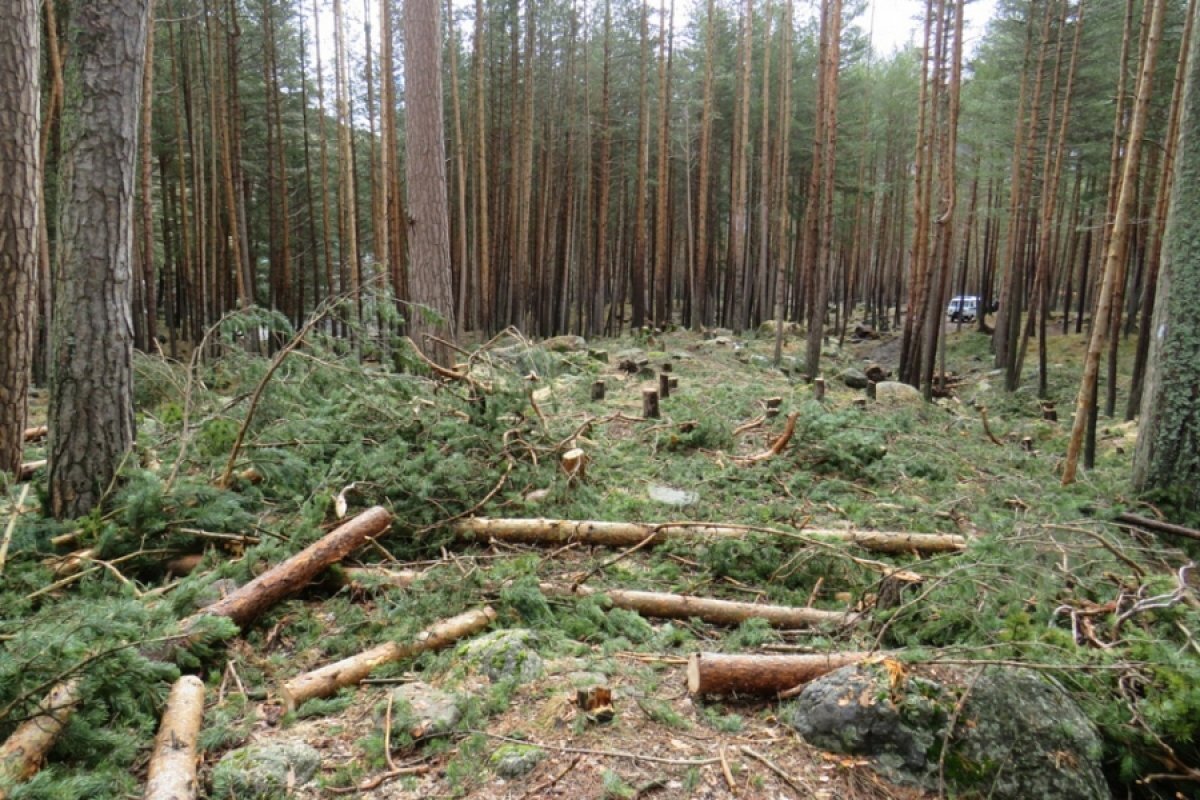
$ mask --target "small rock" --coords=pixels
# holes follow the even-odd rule
[[[392,723],[393,731],[405,731],[414,738],[443,735],[452,731],[462,717],[462,698],[458,695],[435,688],[420,681],[399,686],[391,693],[394,703]]]
[[[651,486],[648,490],[648,494],[651,500],[666,505],[677,507],[692,505],[699,501],[699,495],[695,492],[664,486]]]
[[[588,358],[604,363],[609,363],[609,354],[606,350],[598,349],[588,349]]]
[[[496,631],[478,638],[464,645],[461,650],[464,657],[475,664],[493,682],[510,679],[522,684],[535,680],[543,674],[544,662],[531,645],[536,639],[535,633],[527,629],[510,629]]]
[[[881,404],[892,406],[917,405],[923,403],[923,396],[917,388],[905,383],[894,381],[884,381],[877,384],[876,389],[876,401]]]
[[[507,744],[494,751],[490,758],[491,765],[496,774],[502,777],[510,779],[518,778],[532,771],[544,758],[546,754],[544,750],[535,746],[527,745]]]
[[[304,742],[293,741],[276,744],[252,745],[231,751],[224,756],[212,772],[212,796],[223,798],[233,797],[254,800],[271,800],[288,795],[292,788],[303,786],[313,778],[321,764],[320,752]]]
[[[845,385],[854,389],[866,389],[869,379],[863,371],[853,368],[848,368],[841,373],[840,378]]]

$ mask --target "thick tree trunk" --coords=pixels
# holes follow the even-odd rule
[[[729,655],[713,653],[694,654],[689,659],[687,671],[689,692],[694,695],[774,695],[808,682],[836,669],[858,663],[874,655],[868,652],[841,652],[826,654],[800,655]]]
[[[171,690],[156,738],[143,800],[191,800],[197,796],[197,741],[203,717],[205,688],[202,680],[196,676],[186,675],[178,679]]]
[[[32,0],[3,0],[0,4],[0,175],[4,176],[0,184],[0,472],[18,473],[21,465],[34,344],[36,288],[39,257],[39,210],[41,181],[39,151],[40,56],[39,3]]]
[[[464,637],[481,631],[496,619],[496,613],[489,605],[437,623],[418,634],[411,643],[389,642],[284,682],[280,687],[280,694],[289,710],[293,710],[310,699],[329,696],[341,688],[357,684],[380,666],[409,658],[426,651],[441,649]]]
[[[408,317],[412,338],[427,356],[439,364],[448,365],[451,355],[448,348],[423,338],[428,334],[452,341],[456,327],[451,282],[449,230],[442,95],[440,4],[437,0],[405,0],[405,87],[407,106],[406,155],[408,203],[410,218],[410,264],[409,275],[410,297],[414,305]],[[435,323],[427,318],[427,309],[437,315],[441,320]]]
[[[1163,255],[1137,447],[1134,455],[1133,482],[1140,491],[1157,490],[1171,496],[1174,502],[1188,509],[1200,508],[1200,405],[1196,388],[1200,383],[1200,191],[1200,37],[1192,36],[1176,159],[1176,171],[1163,246]]]
[[[133,207],[138,127],[148,9],[148,0],[97,0],[72,12],[68,31],[69,49],[63,129],[64,152],[60,166],[59,215],[50,410],[50,509],[55,518],[80,517],[96,506],[110,487],[134,442],[131,308]]]

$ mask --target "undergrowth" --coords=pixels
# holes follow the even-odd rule
[[[1032,393],[1005,394],[988,371],[984,338],[969,332],[952,336],[947,360],[972,379],[966,391],[936,407],[860,406],[833,381],[824,406],[784,374],[681,335],[630,342],[673,364],[681,389],[663,402],[664,419],[640,421],[640,382],[580,353],[549,353],[512,338],[474,358],[473,383],[437,381],[415,367],[398,373],[387,358],[361,364],[317,327],[273,374],[250,421],[246,404],[271,363],[243,345],[249,325],[267,324],[286,338],[288,325],[274,316],[229,319],[214,338],[221,355],[203,359],[190,380],[187,365],[138,356],[138,455],[100,510],[63,525],[32,512],[19,516],[0,593],[0,739],[31,714],[50,685],[79,675],[84,701],[42,773],[13,791],[12,798],[120,797],[134,793],[167,688],[180,669],[199,672],[223,699],[207,712],[203,742],[210,759],[248,740],[258,714],[236,683],[258,698],[282,679],[388,639],[403,642],[434,621],[489,601],[503,625],[532,628],[545,651],[603,667],[625,650],[678,656],[704,649],[750,651],[797,640],[756,621],[722,632],[696,620],[656,621],[609,605],[602,597],[566,598],[543,594],[543,582],[643,589],[871,612],[867,623],[803,637],[813,649],[896,648],[915,660],[982,660],[1027,663],[1058,678],[1102,729],[1111,779],[1148,797],[1161,790],[1136,779],[1198,760],[1192,735],[1200,722],[1200,612],[1175,577],[1188,555],[1159,541],[1135,538],[1104,521],[1137,500],[1128,494],[1128,447],[1118,423],[1104,425],[1097,464],[1074,486],[1061,487],[1056,476],[1068,426],[1044,421]],[[915,560],[859,553],[759,531],[739,539],[673,542],[614,561],[612,552],[471,546],[453,540],[448,521],[471,514],[658,522],[686,518],[784,530],[836,527],[966,534],[966,553]],[[347,514],[381,503],[396,515],[392,531],[356,558],[424,570],[411,591],[328,580],[267,612],[232,650],[233,626],[215,623],[170,662],[160,658],[182,618],[325,534],[343,503]],[[658,726],[681,731],[696,723],[721,734],[742,731],[744,715],[705,703],[691,721],[652,696],[640,708]],[[883,608],[884,581],[857,556],[919,572],[923,580]],[[448,768],[461,796],[477,783],[481,740],[463,739]],[[798,413],[794,437],[782,455],[748,467],[735,459],[765,449],[790,409]],[[439,674],[453,669],[452,650],[379,670],[381,680],[413,670]],[[562,449],[576,444],[591,456],[585,481],[570,485],[557,466]],[[338,712],[353,700],[348,693],[307,705],[283,724]],[[508,703],[503,691],[470,706],[470,725],[480,727]],[[742,433],[738,426],[763,414],[770,394],[782,397],[784,413]],[[216,485],[243,424],[247,430],[229,487]],[[199,567],[183,578],[168,572],[173,557],[203,553]],[[653,499],[656,486],[695,493],[678,508]],[[1076,372],[1056,370],[1052,390],[1065,403]],[[611,387],[603,405],[586,399],[590,382],[603,375]],[[608,797],[634,792],[614,772],[602,781]],[[978,405],[986,405],[1001,447],[983,436]],[[830,358],[829,372],[860,363],[845,350]],[[91,550],[72,573],[62,558],[67,550]],[[382,764],[382,740],[375,738],[365,755]],[[750,341],[747,350],[769,352],[769,341]],[[1177,591],[1186,602],[1152,603]],[[646,669],[649,686],[664,678]]]

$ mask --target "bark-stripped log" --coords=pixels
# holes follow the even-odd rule
[[[877,654],[866,652],[839,652],[841,653],[793,655],[729,655],[710,653],[693,654],[689,659],[687,672],[689,692],[695,695],[774,695],[792,688],[839,668],[858,663]]]
[[[764,619],[775,628],[794,629],[826,624],[841,624],[853,621],[856,616],[850,613],[805,607],[766,605],[677,594],[618,589],[598,590],[579,585],[573,593],[580,596],[598,595],[606,598],[616,607],[636,611],[645,616],[670,619],[682,619],[697,618],[709,623],[721,625],[738,625],[749,619]],[[545,595],[572,595],[570,587],[542,584],[541,589]]]
[[[43,761],[80,701],[78,679],[72,679],[54,686],[40,704],[37,714],[19,726],[0,747],[0,800],[7,800],[14,785],[30,779],[40,768]]]
[[[191,800],[197,796],[197,741],[203,716],[205,687],[197,676],[185,675],[175,683],[170,693],[162,718],[150,764],[144,800]]]
[[[48,437],[48,426],[43,425],[26,428],[23,432],[23,441],[28,442],[37,441]]]
[[[753,532],[794,538],[844,542],[878,552],[901,553],[919,552],[923,553],[956,552],[966,548],[965,539],[960,535],[846,530],[802,530],[793,532],[698,523],[641,523],[545,519],[539,518],[507,519],[477,517],[456,522],[454,526],[455,533],[485,541],[493,539],[509,542],[562,545],[573,542],[591,546],[630,547],[653,535],[652,545],[669,539],[682,540],[701,538],[742,538]]]
[[[335,529],[324,537],[227,596],[205,607],[196,616],[225,616],[234,621],[239,627],[243,627],[282,599],[299,591],[330,565],[339,561],[369,540],[387,530],[393,520],[392,513],[377,505]],[[183,625],[186,631],[190,620]]]
[[[388,642],[311,672],[305,673],[283,683],[280,688],[280,694],[289,710],[293,710],[309,699],[329,696],[341,688],[359,683],[374,670],[383,665],[412,657],[424,651],[441,649],[459,639],[482,630],[496,618],[496,612],[489,606],[467,612],[436,624],[424,630],[408,643]]]

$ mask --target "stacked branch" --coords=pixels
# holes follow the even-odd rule
[[[183,676],[172,687],[156,739],[143,800],[191,800],[197,796],[197,742],[203,716],[205,687],[197,676]]]
[[[808,530],[789,532],[768,529],[686,522],[672,523],[642,523],[543,519],[539,518],[507,519],[477,517],[456,522],[453,530],[459,535],[485,542],[493,539],[513,543],[560,545],[575,543],[591,546],[632,547],[650,538],[650,544],[697,538],[742,538],[753,532],[809,540],[845,542],[869,550],[888,553],[935,553],[958,552],[966,548],[966,540],[960,535],[848,530]]]
[[[556,596],[571,595],[604,597],[615,607],[636,611],[644,616],[671,619],[684,619],[697,618],[712,624],[735,626],[750,619],[763,619],[776,628],[795,629],[819,625],[838,625],[851,622],[856,618],[854,614],[807,607],[795,607],[749,603],[666,593],[616,589],[598,590],[583,586],[571,588],[542,583],[541,590],[545,595]]]
[[[438,623],[424,630],[408,643],[388,642],[284,682],[280,687],[280,694],[290,712],[309,699],[332,695],[340,689],[360,682],[376,669],[384,665],[413,657],[423,652],[443,648],[459,639],[482,630],[496,618],[496,613],[490,606],[468,612]]]

